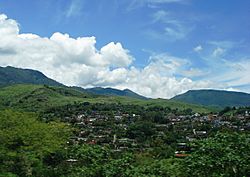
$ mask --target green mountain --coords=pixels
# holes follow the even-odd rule
[[[13,85],[2,87],[0,89],[0,108],[4,109],[5,108],[14,108],[19,109],[17,108],[23,109],[29,111],[39,111],[52,107],[57,107],[57,106],[69,104],[77,102],[83,102],[84,99],[89,98],[94,96],[85,93],[85,94],[76,90],[63,87],[58,87],[42,85],[27,85],[19,84],[17,85]]]
[[[5,67],[0,67],[0,86],[6,85],[19,84],[28,84],[43,85],[54,86],[67,87],[62,84],[54,80],[49,78],[42,73],[38,71],[29,69],[24,69],[9,66]],[[71,87],[73,88],[84,93],[89,93],[98,95],[115,96],[124,96],[134,98],[142,99],[146,99],[146,97],[144,97],[127,89],[123,90],[121,90],[110,88],[104,88],[98,87],[94,88],[86,89],[79,87]]]
[[[29,69],[13,68],[15,67],[6,66],[8,67],[0,67],[0,85],[22,84],[37,84],[55,86],[62,86],[64,85],[51,79],[47,77],[42,73],[38,71]]]
[[[122,90],[115,89],[111,88],[104,88],[98,87],[89,89],[85,89],[80,87],[67,87],[62,84],[55,81],[47,77],[42,73],[38,71],[28,69],[24,69],[16,68],[8,66],[9,67],[0,67],[0,107],[9,107],[24,108],[28,110],[32,110],[43,109],[47,107],[54,107],[60,105],[70,104],[74,102],[86,102],[86,101],[94,103],[116,103],[118,102],[122,104],[137,104],[146,106],[150,106],[159,105],[169,107],[175,109],[186,109],[190,108],[197,112],[207,112],[212,110],[208,107],[196,105],[194,105],[198,103],[191,104],[180,102],[176,99],[171,100],[159,99],[149,99],[135,93],[128,89]]]
[[[198,104],[206,106],[226,107],[227,106],[250,106],[250,94],[239,92],[226,91],[216,90],[191,90],[183,94],[175,96],[171,100],[179,101],[187,103]]]
[[[39,112],[47,109],[64,105],[76,103],[82,103],[86,102],[93,103],[105,103],[103,104],[117,103],[127,105],[139,105],[148,107],[149,106],[157,106],[168,107],[172,109],[176,109],[180,110],[191,109],[196,112],[211,112],[213,109],[203,106],[185,103],[176,101],[161,99],[138,99],[129,97],[121,96],[113,96],[95,95],[88,93],[84,93],[79,91],[72,88],[60,87],[49,86],[43,85],[29,85],[19,84],[17,85],[13,85],[2,87],[0,87],[0,109],[13,108],[22,110]]]
[[[136,93],[128,89],[120,90],[112,88],[106,88],[98,87],[94,87],[96,88],[85,89],[86,92],[99,95],[114,96],[124,96],[133,98],[142,99],[147,99],[147,98]]]

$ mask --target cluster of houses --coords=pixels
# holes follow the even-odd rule
[[[72,117],[66,117],[65,120],[72,121],[76,129],[75,137],[74,135],[68,143],[72,143],[79,144],[79,143],[94,144],[111,147],[114,151],[135,150],[143,150],[151,147],[149,144],[139,142],[135,139],[129,139],[126,133],[130,125],[142,117],[139,115],[119,112],[114,115],[103,115],[97,112],[89,114],[82,114]],[[220,116],[217,114],[201,115],[197,113],[190,115],[178,115],[170,114],[166,115],[167,122],[163,123],[154,123],[154,129],[156,133],[151,137],[152,139],[157,138],[163,138],[167,132],[171,131],[180,135],[178,140],[176,140],[177,148],[176,157],[183,157],[188,155],[189,148],[187,144],[192,141],[199,139],[206,138],[215,129],[222,127],[224,127],[241,131],[245,131],[250,129],[250,112],[246,110],[245,114],[230,116]]]

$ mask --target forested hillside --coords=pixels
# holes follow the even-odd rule
[[[188,103],[204,105],[205,106],[215,106],[219,107],[234,106],[238,107],[241,106],[250,106],[250,94],[238,92],[225,91],[217,90],[192,90],[183,94],[175,96],[172,100],[180,101]]]
[[[0,85],[20,84],[42,84],[54,86],[63,86],[62,84],[51,79],[47,77],[42,73],[38,71],[29,69],[24,69],[16,68],[8,66],[9,67],[0,67]]]

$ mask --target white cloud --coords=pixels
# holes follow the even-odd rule
[[[7,16],[4,14],[0,14],[0,34],[1,36],[10,35],[15,35],[19,33],[18,23],[14,20],[10,19],[7,19]]]
[[[152,15],[153,21],[153,23],[159,22],[163,21],[161,22],[164,22],[168,21],[169,12],[168,12],[164,10],[159,10]]]
[[[182,4],[187,2],[187,0],[132,0],[129,4],[127,8],[128,11],[134,10],[138,8],[142,7],[146,5],[149,7],[153,7],[154,8],[163,4],[181,3],[182,3]]]
[[[218,47],[213,51],[212,56],[216,58],[221,56],[225,53],[225,49]]]
[[[187,37],[189,33],[193,31],[194,27],[191,25],[186,21],[184,22],[175,18],[170,12],[163,10],[159,10],[152,14],[151,19],[152,17],[152,22],[150,23],[154,24],[157,23],[163,26],[157,29],[150,29],[145,33],[151,37],[159,39],[164,39],[170,41],[174,41],[183,39]]]
[[[172,28],[166,27],[164,32],[164,36],[165,34],[168,38],[169,36],[169,39],[173,40],[177,40],[185,38],[186,36],[189,32],[189,31],[183,28],[180,28],[180,27],[176,29]]]
[[[122,43],[116,43],[112,42],[101,48],[100,53],[103,56],[104,60],[109,62],[109,64],[111,64],[115,66],[121,67],[123,66],[127,66],[131,64],[131,63],[134,59],[133,57],[129,55],[129,51],[123,48],[121,44]]]
[[[137,92],[146,96],[156,98],[160,97],[165,98],[169,98],[179,93],[182,93],[190,89],[199,88],[206,88],[210,87],[211,83],[207,81],[201,81],[195,82],[188,78],[175,78],[175,72],[182,66],[181,62],[172,61],[172,58],[167,62],[166,59],[162,59],[157,58],[157,59],[151,61],[149,65],[142,69],[131,68],[128,72],[127,76],[127,80],[121,84],[116,87],[123,89],[127,87]]]
[[[71,0],[71,2],[68,8],[65,13],[65,15],[67,18],[80,15],[82,10],[82,2],[84,1],[78,0]]]
[[[191,69],[181,71],[180,73],[185,76],[188,77],[192,78],[195,77],[205,76],[205,75],[209,73],[207,71],[203,71],[199,69],[195,68],[189,68]]]
[[[218,47],[224,48],[227,49],[231,49],[235,47],[236,46],[241,44],[241,42],[226,41],[208,41],[208,44]]]
[[[150,38],[158,40],[162,40],[168,42],[174,42],[180,40],[186,39],[188,35],[193,29],[188,27],[189,28],[181,27],[173,27],[175,28],[170,27],[166,27],[162,30],[164,31],[159,31],[151,29],[146,30],[144,33],[144,34]]]
[[[219,76],[218,80],[223,81],[221,82],[226,82],[228,85],[236,87],[245,84],[250,84],[250,77],[249,79],[250,73],[250,58],[246,58],[244,59],[239,59],[237,62],[229,61],[224,60],[224,65],[227,69],[227,72],[226,72],[220,76]]]
[[[193,50],[195,52],[199,52],[203,50],[203,47],[200,45],[196,46]]]
[[[34,34],[19,34],[19,27],[17,22],[11,19],[7,19],[6,15],[0,15],[0,22],[0,63],[2,65],[12,65],[21,67],[37,69],[43,71],[47,75],[61,82],[68,84],[78,84],[78,75],[86,72],[87,71],[91,74],[99,70],[111,67],[126,67],[130,65],[133,59],[128,50],[124,49],[121,44],[112,42],[102,47],[100,51],[95,48],[96,41],[95,37],[80,37],[75,39],[70,37],[69,34],[55,33],[49,38],[43,38]],[[83,79],[85,84],[89,81],[89,82],[93,81],[93,76],[89,76],[90,79]],[[3,56],[3,51],[9,51],[4,54]],[[65,77],[66,72],[69,76]]]
[[[67,85],[75,85],[85,87],[101,86],[104,87],[111,87],[123,89],[128,88],[140,94],[150,97],[157,98],[157,97],[168,98],[191,89],[206,88],[213,88],[217,87],[217,83],[208,81],[194,81],[188,76],[177,76],[183,70],[187,70],[186,67],[191,65],[188,60],[171,56],[166,54],[151,55],[149,64],[143,68],[137,68],[131,65],[134,59],[128,50],[123,47],[121,43],[112,42],[98,49],[95,47],[96,41],[95,37],[83,37],[73,38],[68,35],[57,32],[50,37],[41,37],[35,34],[19,33],[19,25],[15,20],[9,19],[4,15],[0,15],[0,65],[5,66],[9,65],[18,67],[35,69],[41,71],[48,76]],[[194,68],[191,72],[197,74],[198,71]],[[246,81],[247,77],[245,77],[242,82]],[[249,73],[244,70],[244,74]]]

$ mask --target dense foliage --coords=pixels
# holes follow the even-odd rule
[[[152,99],[145,100],[126,97],[122,97],[116,96],[117,97],[100,96],[92,95],[78,91],[72,88],[59,87],[55,87],[44,85],[10,85],[12,86],[0,87],[0,109],[8,107],[18,109],[20,108],[29,111],[37,112],[42,111],[46,109],[80,102],[82,103],[86,102],[93,103],[103,103],[108,104],[112,103],[117,104],[117,103],[134,105],[138,105],[146,107],[151,106],[158,106],[169,107],[172,109],[177,109],[182,110],[191,109],[197,112],[211,112],[213,109],[206,107],[166,100],[156,99]]]
[[[63,85],[47,77],[42,73],[41,72],[29,69],[24,69],[16,68],[8,66],[9,67],[0,67],[0,85],[20,84],[39,84],[43,85],[44,84],[52,86],[61,86]]]
[[[217,176],[235,177],[242,176],[250,176],[250,152],[249,115],[250,107],[232,108],[228,107],[221,111],[218,119],[217,115],[203,113],[199,114],[194,111],[198,108],[184,104],[181,109],[179,103],[166,103],[161,100],[134,100],[122,98],[98,97],[93,97],[87,94],[85,95],[73,89],[36,85],[18,85],[0,88],[0,177],[23,177],[27,176],[48,177],[119,177],[144,176],[156,177]],[[205,136],[197,134],[205,132]],[[189,141],[188,138],[195,139]]]
[[[48,124],[40,122],[36,120],[36,116],[32,114],[22,113],[8,110],[6,111],[1,111],[0,114],[0,170],[2,174],[12,173],[21,176],[40,176],[47,170],[44,166],[43,160],[49,156],[62,148],[65,144],[70,132],[68,128],[65,124],[52,122]]]
[[[230,177],[235,176],[250,176],[250,134],[228,133],[219,133],[212,137],[199,141],[194,144],[198,147],[194,153],[184,161],[186,170],[185,172],[190,176],[226,176]]]

